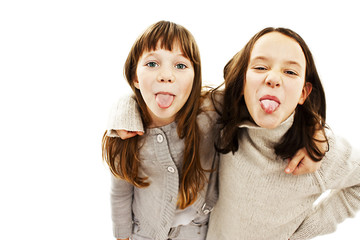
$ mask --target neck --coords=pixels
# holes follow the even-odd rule
[[[164,126],[169,124],[175,121],[175,117],[167,118],[159,118],[155,116],[151,116],[151,122],[148,127],[149,128],[155,128]]]

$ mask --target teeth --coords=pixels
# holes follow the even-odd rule
[[[267,99],[263,100],[261,100],[261,106],[264,111],[269,114],[272,113],[278,108],[279,104],[279,103],[273,100]]]

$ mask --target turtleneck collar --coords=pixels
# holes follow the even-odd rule
[[[294,121],[294,112],[290,117],[283,122],[277,127],[273,129],[269,129],[263,128],[251,121],[245,121],[239,125],[240,130],[241,129],[247,129],[248,136],[251,138],[255,145],[259,145],[264,146],[268,148],[274,148],[280,141],[285,134],[290,128],[292,125]]]

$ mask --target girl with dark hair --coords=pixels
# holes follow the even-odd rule
[[[145,134],[124,140],[112,136],[111,131],[105,132],[102,143],[103,159],[108,165],[112,173],[112,189],[111,193],[113,226],[114,236],[118,239],[132,239],[136,240],[155,239],[192,239],[201,240],[205,239],[210,210],[218,198],[214,182],[216,175],[211,173],[217,162],[215,150],[204,148],[213,144],[214,139],[212,133],[215,123],[210,113],[200,112],[201,98],[201,65],[198,47],[191,33],[183,27],[174,23],[161,21],[149,27],[135,42],[127,58],[124,69],[125,76],[135,95],[136,103],[139,107],[141,125],[143,124],[146,130]],[[203,139],[200,134],[207,135]]]
[[[360,153],[349,145],[345,140],[335,136],[325,125],[325,94],[310,51],[301,37],[291,30],[282,28],[266,28],[255,35],[240,52],[235,55],[224,68],[225,88],[222,106],[219,110],[222,133],[216,147],[222,153],[219,168],[219,199],[211,215],[207,239],[268,239],[308,239],[335,231],[336,225],[346,218],[353,216],[360,207]],[[323,158],[321,168],[314,173],[291,177],[278,171],[285,165],[283,159],[293,155],[297,150],[304,147],[315,162]],[[325,190],[333,190],[317,206],[313,204]],[[317,146],[325,142],[329,150],[324,152]]]

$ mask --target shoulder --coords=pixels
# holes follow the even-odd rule
[[[197,118],[197,122],[200,130],[202,134],[207,134],[208,132],[212,132],[216,129],[218,129],[218,124],[219,114],[215,111],[202,111],[198,114]]]
[[[329,147],[328,151],[325,156],[325,159],[333,159],[337,158],[341,161],[338,162],[345,161],[349,158],[351,154],[353,149],[349,142],[344,138],[340,136],[336,135],[330,130],[326,130],[326,134],[329,142]]]
[[[324,156],[321,168],[319,169],[319,173],[325,183],[326,187],[333,188],[342,187],[342,183],[346,181],[351,176],[356,178],[353,180],[360,182],[360,154],[359,150],[355,148],[344,138],[340,136],[336,136],[332,131],[328,130],[326,133],[328,138],[329,144],[329,148],[328,152]]]
[[[201,108],[199,108],[206,111],[210,111],[221,110],[222,105],[223,103],[224,93],[223,89],[217,89],[219,88],[212,89],[214,88],[208,88],[205,92],[205,90],[202,91],[201,98]]]
[[[201,105],[199,110],[198,119],[198,123],[202,123],[200,124],[207,123],[214,124],[218,121],[220,110],[221,112],[223,97],[223,92],[224,91],[211,89],[210,91],[203,91],[201,95]]]

